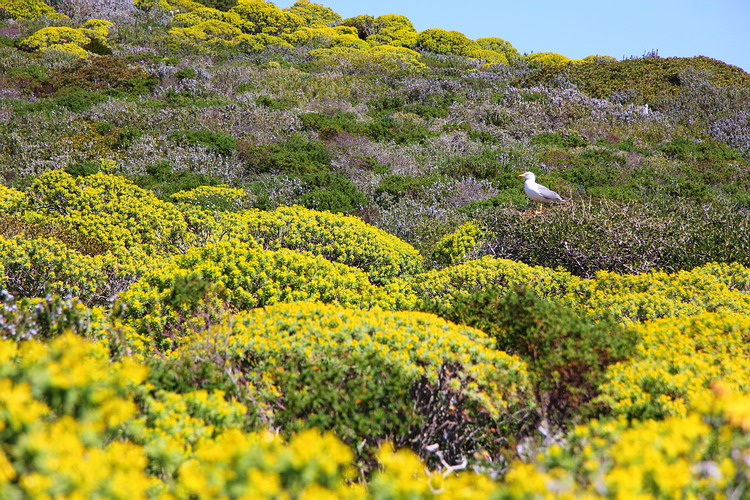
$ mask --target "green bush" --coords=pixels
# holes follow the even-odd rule
[[[524,288],[506,289],[494,286],[457,298],[447,306],[428,301],[422,305],[423,309],[434,312],[451,321],[479,329],[496,339],[498,349],[517,355],[528,364],[541,418],[555,425],[562,425],[574,417],[581,418],[597,411],[590,403],[598,394],[598,387],[605,379],[606,368],[611,364],[629,359],[635,353],[636,333],[620,326],[613,320],[591,320],[541,297],[531,289]]]
[[[565,148],[579,148],[584,147],[588,144],[586,140],[578,135],[549,132],[534,135],[531,139],[531,143],[536,145],[551,146],[555,146]]]
[[[168,200],[174,194],[178,192],[196,188],[202,186],[218,186],[223,184],[222,180],[216,177],[205,174],[201,174],[185,170],[175,170],[174,165],[170,162],[166,160],[146,166],[146,174],[133,178],[133,182],[140,187],[146,189],[150,190],[159,198],[163,200]]]
[[[70,163],[65,169],[65,171],[75,177],[83,177],[97,173],[100,171],[101,166],[100,162],[92,161],[79,161],[81,162]]]
[[[601,60],[584,64],[546,65],[538,71],[529,74],[523,79],[525,85],[551,84],[562,76],[573,82],[583,91],[592,97],[601,98],[609,98],[614,94],[622,92],[632,93],[634,104],[650,104],[659,107],[683,91],[679,75],[684,71],[689,69],[703,72],[708,75],[711,83],[722,87],[741,88],[750,88],[750,75],[739,68],[714,59],[700,56],[688,58],[670,58],[646,57],[619,61]]]
[[[171,133],[169,137],[176,142],[193,146],[198,145],[204,146],[210,150],[222,155],[228,155],[236,148],[236,140],[231,136],[226,135],[208,130],[186,130]]]
[[[333,212],[350,213],[364,206],[366,202],[366,198],[350,180],[340,174],[326,172],[303,175],[301,179],[308,191],[301,196],[300,203],[308,208]]]
[[[245,163],[248,171],[255,173],[284,173],[293,175],[323,173],[328,172],[332,157],[323,144],[302,134],[295,134],[281,143],[258,146],[242,142],[238,146],[238,152]]]
[[[305,128],[317,131],[324,139],[347,133],[355,135],[363,135],[377,141],[393,141],[399,144],[421,142],[436,134],[425,126],[407,120],[395,119],[391,114],[378,113],[374,120],[366,122],[358,121],[353,113],[338,113],[331,115],[319,113],[310,113],[299,116]]]
[[[374,193],[377,199],[384,194],[388,194],[388,204],[393,200],[398,200],[404,197],[418,197],[424,190],[441,181],[441,177],[434,175],[417,177],[413,176],[395,174],[384,176],[376,188]]]
[[[70,111],[76,113],[80,113],[87,110],[96,105],[104,102],[108,100],[107,96],[98,92],[93,92],[85,90],[75,90],[50,100],[50,104],[68,109]]]

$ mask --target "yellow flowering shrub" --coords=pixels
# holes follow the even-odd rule
[[[276,36],[294,31],[305,24],[305,20],[301,17],[291,12],[283,10],[278,7],[273,3],[262,0],[238,0],[235,6],[230,9],[230,12],[238,14],[245,21],[245,25],[244,31],[250,34],[258,34],[263,33]]]
[[[242,30],[236,26],[217,19],[209,19],[188,27],[182,28],[173,28],[169,30],[169,34],[175,38],[177,44],[190,43],[232,44],[234,39],[242,34]],[[210,49],[210,44],[205,47]]]
[[[18,212],[27,198],[23,192],[0,184],[0,215],[4,216]],[[0,231],[2,231],[1,227]]]
[[[35,51],[58,50],[75,54],[81,57],[85,57],[89,54],[83,47],[91,43],[91,39],[83,30],[69,27],[47,27],[39,30],[19,42],[19,46],[24,49],[30,51]]]
[[[59,170],[44,173],[37,178],[28,190],[30,212],[25,217],[33,222],[57,225],[65,230],[69,236],[98,241],[103,250],[96,253],[109,251],[123,261],[143,268],[156,263],[155,258],[173,253],[186,244],[187,226],[182,214],[171,204],[160,200],[151,193],[138,187],[121,177],[100,173],[78,178]]]
[[[232,41],[232,43],[241,49],[247,52],[261,52],[268,47],[273,46],[279,47],[292,48],[292,45],[287,42],[282,38],[264,33],[252,34],[242,34],[236,37]]]
[[[750,389],[750,347],[750,316],[745,314],[721,313],[703,313],[696,316],[663,319],[646,322],[635,327],[641,339],[635,356],[626,362],[610,366],[607,375],[607,379],[600,387],[601,394],[598,399],[608,405],[615,414],[623,414],[631,418],[659,418],[671,415],[684,416],[693,402],[704,394],[712,383],[721,380],[729,387],[746,391]]]
[[[320,4],[314,3],[308,0],[297,0],[292,6],[284,10],[298,16],[302,19],[307,27],[317,28],[333,26],[339,25],[342,20],[341,16],[331,9]]]
[[[52,16],[56,14],[55,9],[41,0],[0,0],[0,9],[4,10],[9,13],[10,17],[16,19],[31,19],[43,16]]]
[[[367,42],[374,45],[387,45],[397,47],[415,47],[418,34],[412,23],[406,16],[393,14],[385,14],[374,19],[376,33],[371,35],[366,38]]]
[[[473,253],[483,243],[484,232],[476,221],[470,221],[458,227],[453,233],[445,235],[437,242],[433,248],[431,256],[433,265],[437,267],[443,267],[460,264],[470,259]]]
[[[304,431],[292,437],[286,442],[279,436],[270,432],[246,434],[231,429],[212,440],[206,440],[199,445],[193,458],[180,467],[175,488],[176,495],[180,498],[212,499],[221,498],[276,499],[280,498],[321,499],[365,498],[363,488],[348,484],[356,476],[351,464],[353,456],[351,450],[330,434],[322,434],[313,430]]]
[[[515,462],[503,479],[502,488],[509,498],[729,498],[741,496],[750,486],[750,436],[747,432],[750,427],[750,396],[746,393],[736,393],[719,384],[690,413],[661,420],[629,421],[625,418],[600,421],[594,420],[573,429],[562,443],[553,445],[532,459],[531,463]]]
[[[85,255],[67,247],[56,239],[30,239],[18,237],[11,239],[0,238],[0,287],[19,297],[39,297],[51,294],[78,297],[86,303],[106,303],[133,281],[136,273],[135,269],[124,266],[111,254],[92,256]]]
[[[120,430],[136,415],[137,408],[129,395],[133,387],[145,379],[146,369],[128,359],[112,363],[105,347],[69,334],[52,339],[48,344],[32,341],[18,343],[0,339],[0,468],[0,492],[4,498],[145,498],[158,481],[146,474],[147,459],[141,447],[116,439]]]
[[[170,4],[165,0],[134,0],[134,5],[138,8],[144,10],[150,10],[155,8],[165,10],[170,10],[171,8]]]
[[[234,26],[238,28],[242,27],[244,22],[239,14],[232,12],[227,12],[208,7],[201,7],[197,9],[175,15],[171,23],[177,27],[188,27],[197,25],[205,21],[212,20],[217,20]]]
[[[416,249],[407,243],[353,216],[313,210],[298,206],[279,208],[273,211],[249,210],[226,216],[223,231],[231,237],[256,240],[268,248],[276,250],[283,248],[321,256],[328,260],[361,269],[369,275],[371,281],[376,284],[388,283],[402,276],[412,275],[422,270],[422,258]]]
[[[548,52],[541,53],[533,53],[525,56],[526,60],[540,63],[544,65],[560,65],[572,62],[570,59],[565,56],[556,53]]]
[[[485,38],[480,38],[476,40],[481,49],[488,50],[504,55],[508,61],[520,59],[521,56],[517,49],[514,48],[510,42],[496,37],[487,37]]]
[[[598,272],[593,280],[581,280],[573,293],[561,299],[566,304],[594,317],[609,313],[627,321],[644,321],[657,318],[682,316],[715,311],[733,311],[750,315],[750,270],[739,264],[712,263],[687,271],[670,274],[658,270],[640,274],[626,275],[603,271]]]
[[[319,27],[317,28],[303,27],[291,33],[282,35],[281,38],[294,46],[311,45],[342,45],[356,47],[361,49],[365,49],[369,48],[369,44],[357,37],[357,33],[355,28],[346,26],[337,26],[335,27]],[[348,42],[353,36],[356,42]]]
[[[171,199],[176,203],[182,203],[195,205],[204,210],[215,211],[222,211],[226,210],[235,211],[241,210],[248,207],[251,201],[248,194],[244,189],[221,186],[200,186],[193,189],[180,191],[171,195]]]
[[[347,443],[374,446],[384,438],[426,454],[424,446],[438,443],[456,456],[472,452],[478,446],[494,447],[495,433],[517,423],[514,411],[528,411],[530,392],[525,364],[519,359],[494,349],[494,341],[478,330],[453,324],[431,314],[414,312],[361,311],[331,304],[296,302],[259,308],[227,318],[223,324],[189,337],[182,347],[169,356],[170,362],[156,369],[182,380],[185,387],[199,387],[207,383],[233,392],[256,413],[256,422],[280,427],[288,432],[310,427],[331,430]]]
[[[170,347],[182,332],[196,328],[204,328],[226,311],[244,310],[282,302],[305,300],[328,302],[363,308],[377,306],[392,309],[401,298],[371,284],[366,274],[358,269],[327,261],[322,257],[302,254],[288,249],[266,250],[253,241],[229,240],[192,249],[185,254],[176,256],[158,268],[147,273],[122,294],[123,317],[132,323],[138,331],[151,335],[155,344]]]
[[[40,29],[19,42],[19,47],[28,51],[62,51],[81,57],[89,56],[89,50],[99,53],[103,50],[108,51],[108,40],[109,30],[114,24],[105,20],[91,19],[84,23],[83,28],[59,27],[47,27]]]
[[[578,286],[580,279],[564,271],[557,271],[539,266],[531,266],[518,262],[486,256],[472,261],[438,270],[432,270],[402,281],[403,290],[408,295],[411,290],[418,298],[435,300],[447,304],[457,296],[465,296],[472,292],[491,286],[509,287],[526,286],[536,291],[543,296],[555,296],[564,294]]]
[[[131,425],[129,431],[134,440],[143,445],[150,461],[149,468],[153,473],[170,477],[175,475],[179,467],[194,456],[195,451],[202,443],[216,439],[219,435],[231,429],[242,429],[246,427],[245,417],[247,410],[243,405],[235,401],[227,399],[224,392],[219,390],[201,390],[180,394],[170,392],[163,390],[159,390],[143,399],[141,414],[137,422]]]
[[[319,64],[326,66],[343,68],[353,71],[367,70],[377,72],[412,71],[427,67],[421,60],[421,53],[405,47],[396,47],[388,45],[377,45],[363,51],[353,46],[335,46],[331,48],[312,49],[309,54],[314,57]]]

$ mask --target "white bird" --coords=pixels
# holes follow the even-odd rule
[[[558,201],[564,202],[566,200],[557,193],[542,185],[536,183],[536,177],[534,173],[530,172],[526,172],[518,176],[525,178],[524,189],[526,195],[532,200],[543,203],[550,203]]]

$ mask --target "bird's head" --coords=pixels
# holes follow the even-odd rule
[[[535,174],[527,171],[527,172],[518,175],[518,177],[522,177],[527,180],[535,181]]]

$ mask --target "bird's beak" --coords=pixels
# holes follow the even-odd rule
[[[519,174],[518,177],[524,177],[524,174]]]

